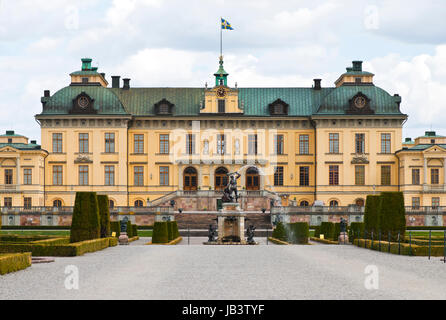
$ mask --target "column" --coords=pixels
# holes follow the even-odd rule
[[[424,184],[427,185],[427,158],[424,158],[424,167],[423,174],[424,180]]]
[[[179,175],[178,182],[178,190],[182,191],[184,187],[183,170],[183,166],[180,164],[178,164],[178,171],[179,169],[178,174]]]
[[[17,157],[16,162],[17,173],[16,174],[16,190],[19,191],[20,189],[20,184],[21,186],[20,179],[21,168],[20,161],[20,157]]]
[[[444,158],[443,161],[443,176],[444,186],[444,190],[446,190],[446,158]]]
[[[215,170],[214,165],[210,165],[209,167],[210,179],[209,184],[213,191],[214,189],[215,191]]]

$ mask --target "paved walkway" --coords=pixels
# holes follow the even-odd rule
[[[151,239],[145,238],[128,246],[120,246],[74,258],[56,258],[56,263],[35,265],[26,270],[0,277],[0,299],[189,299],[197,300],[206,299],[356,299],[446,299],[446,265],[437,258],[432,259],[391,255],[350,246],[331,246],[325,245],[291,246],[264,245],[256,246],[213,246],[191,245],[165,246],[143,246]],[[366,278],[365,270],[368,265],[375,265],[379,272],[379,290],[367,290],[364,285]],[[71,264],[79,269],[79,290],[67,290],[64,285],[66,277],[65,270]],[[198,244],[206,239],[193,239]]]

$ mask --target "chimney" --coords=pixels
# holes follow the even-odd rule
[[[405,142],[407,143],[412,142],[412,139],[410,138],[405,138]]]
[[[31,140],[30,144],[32,144],[36,145],[37,143],[37,141],[35,140]]]
[[[132,79],[126,78],[122,80],[124,81],[123,89],[125,90],[129,90],[130,88],[130,80]]]
[[[360,61],[354,61],[352,62],[353,66],[352,70],[355,71],[362,72],[362,63],[364,62]]]
[[[44,97],[50,97],[50,90],[45,90],[44,93]]]
[[[317,90],[321,90],[321,81],[323,80],[319,79],[314,79],[314,88],[312,89]]]
[[[112,88],[120,88],[120,76],[112,76]]]

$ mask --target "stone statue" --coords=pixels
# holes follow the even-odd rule
[[[215,242],[216,240],[217,233],[216,230],[217,230],[215,226],[211,225],[209,225],[208,242]]]
[[[257,228],[252,225],[248,227],[247,232],[247,242],[250,244],[255,243],[254,238],[254,233],[256,229]]]
[[[237,172],[233,173],[228,173],[229,179],[228,185],[224,190],[224,194],[222,199],[223,203],[235,203],[237,202],[239,197],[238,195],[237,184],[237,180],[242,176]]]
[[[120,225],[121,229],[121,233],[126,233],[127,231],[127,222],[129,221],[128,217],[126,217],[122,220],[121,221]]]
[[[345,233],[347,228],[347,224],[345,219],[341,217],[340,226],[340,231],[341,233]]]

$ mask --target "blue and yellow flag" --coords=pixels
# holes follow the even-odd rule
[[[220,19],[222,20],[222,29],[227,30],[234,30],[229,22],[224,19]]]

